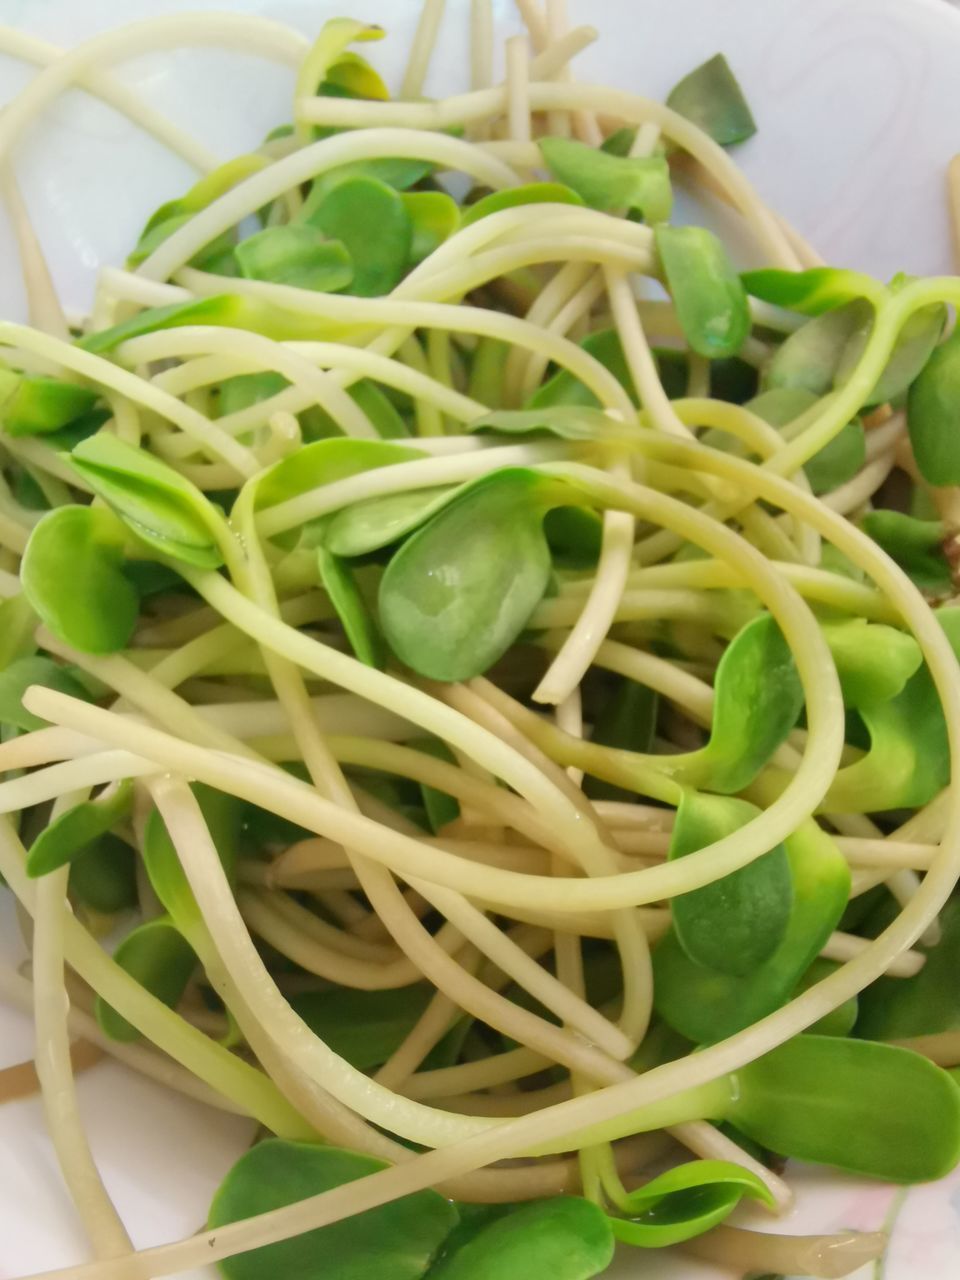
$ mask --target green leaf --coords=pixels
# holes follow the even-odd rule
[[[742,978],[709,970],[689,960],[672,930],[653,950],[655,1004],[658,1012],[671,1027],[696,1043],[715,1043],[754,1023],[786,1002],[835,927],[846,905],[850,887],[850,867],[830,836],[810,820],[784,842],[792,880],[792,906],[786,932],[774,955]]]
[[[807,1030],[812,1034],[846,1036],[851,1033],[857,1021],[858,1013],[858,996],[853,996],[822,1017]],[[817,957],[803,976],[792,994],[794,998],[837,970],[841,966],[837,963],[822,957]]]
[[[551,570],[550,555],[543,528],[544,513],[553,506],[578,504],[574,487],[556,483],[529,470],[505,469],[482,478],[459,495],[408,538],[389,563],[381,581],[379,596],[380,623],[390,646],[399,659],[423,676],[446,681],[468,679],[486,670],[506,651],[523,629],[547,588]]]
[[[445,826],[460,816],[460,805],[454,797],[426,784],[420,784],[426,816],[431,830],[436,834]],[[408,745],[437,759],[450,763],[456,763],[456,758],[444,742],[435,736],[411,741]]]
[[[750,1137],[780,1155],[832,1166],[852,1173],[898,1183],[913,1183],[936,1179],[950,1172],[960,1158],[960,1090],[943,1069],[910,1050],[864,1041],[802,1034],[736,1072],[741,1091],[727,1117]]]
[[[279,393],[290,385],[286,378],[273,370],[231,377],[220,383],[217,392],[216,417],[224,417],[266,400]]]
[[[380,668],[384,666],[383,641],[349,567],[345,561],[322,546],[317,549],[319,571],[322,584],[340,620],[354,653],[359,660],[369,666]]]
[[[419,983],[406,987],[388,990],[361,990],[336,987],[327,990],[294,995],[291,999],[292,1008],[332,1050],[359,1070],[368,1071],[383,1065],[402,1043],[428,1005],[433,992],[425,983]]]
[[[45,375],[28,375],[0,367],[0,430],[11,436],[49,435],[63,428],[92,409],[99,395],[94,389]]]
[[[907,390],[925,367],[940,339],[947,317],[946,307],[941,302],[917,310],[911,315],[901,329],[891,357],[876,384],[864,401],[867,406],[883,403],[896,398]],[[836,374],[836,383],[841,386],[849,378],[867,343],[872,325],[872,316],[857,327],[845,346]]]
[[[671,900],[672,918],[677,937],[690,959],[706,967],[737,976],[746,976],[775,952],[784,939],[791,912],[792,896],[790,869],[782,843],[737,871]],[[671,861],[693,853],[736,831],[761,814],[759,809],[744,800],[685,791],[677,812],[668,854]]]
[[[138,925],[120,942],[113,956],[114,961],[146,990],[170,1008],[176,1007],[197,967],[197,957],[189,944],[169,916],[162,916]],[[115,1041],[132,1042],[141,1038],[138,1030],[98,995],[95,1004],[96,1017],[103,1032]]]
[[[21,581],[26,597],[46,627],[66,643],[87,653],[110,653],[125,647],[135,629],[139,611],[139,596],[123,571],[124,526],[111,511],[68,505],[47,513],[33,529],[21,563]]]
[[[822,622],[821,627],[836,665],[846,705],[855,707],[884,702],[897,696],[920,667],[923,656],[913,636],[889,626],[871,623],[863,619],[852,619],[839,622]]]
[[[325,321],[314,315],[284,309],[262,298],[233,294],[221,294],[166,306],[144,309],[128,319],[106,329],[94,332],[78,340],[76,345],[94,354],[107,354],[127,340],[149,333],[182,326],[209,325],[240,329],[265,335],[277,341],[333,339],[339,338],[349,331],[349,326]]]
[[[376,441],[343,438],[317,441],[300,449],[269,468],[255,479],[256,488],[255,505],[257,510],[262,510],[323,486],[362,472],[424,457],[425,453],[414,448]]]
[[[412,242],[412,226],[410,217],[400,195],[392,187],[374,178],[358,176],[344,179],[327,192],[314,209],[304,215],[309,224],[319,228],[329,237],[343,243],[353,262],[354,274],[350,292],[359,296],[381,296],[390,292],[403,276],[410,258]]]
[[[512,436],[554,437],[575,441],[591,441],[599,439],[625,439],[635,433],[635,428],[611,417],[601,410],[586,406],[560,404],[521,410],[495,410],[467,424],[467,432],[497,433]]]
[[[463,208],[460,217],[461,226],[466,227],[482,218],[503,210],[539,203],[564,204],[583,206],[585,202],[582,196],[570,187],[561,183],[537,182],[510,188],[492,193]]]
[[[681,781],[693,786],[705,786],[724,794],[735,794],[750,784],[794,726],[803,704],[803,693],[792,655],[774,619],[765,613],[744,625],[726,648],[716,670],[715,698],[709,742],[700,750],[662,759],[671,761],[671,772]]]
[[[23,592],[0,601],[0,672],[19,659],[33,654],[37,647],[33,636],[39,620]]]
[[[604,211],[624,209],[639,209],[647,223],[660,223],[669,217],[673,201],[667,160],[661,155],[634,158],[616,156],[574,140],[559,138],[540,138],[539,145],[544,162],[556,180],[575,191],[589,206]]]
[[[27,854],[26,870],[30,877],[40,877],[72,861],[83,853],[99,838],[112,830],[132,809],[132,783],[127,781],[115,788],[112,793],[91,801],[81,802],[48,823],[33,842]]]
[[[756,124],[743,92],[724,55],[720,52],[697,67],[677,83],[667,96],[666,105],[694,123],[722,146],[734,145],[751,137],[756,131]]]
[[[861,527],[908,575],[917,586],[934,594],[951,594],[953,589],[951,568],[945,554],[946,530],[940,521],[921,520],[896,511],[881,509],[866,513],[860,521]]]
[[[411,225],[412,233],[410,253],[410,264],[415,265],[424,260],[458,229],[460,222],[460,208],[445,191],[426,191],[401,195],[401,200]]]
[[[605,138],[601,145],[601,150],[609,154],[621,157],[628,156],[636,138],[637,130],[636,126],[624,126],[614,131]]]
[[[790,271],[772,268],[766,268],[743,273],[741,278],[748,293],[764,301],[810,316],[816,316],[858,299],[876,296],[884,289],[873,278],[854,271],[827,267],[820,267],[802,271]]]
[[[458,1219],[456,1208],[435,1191],[426,1189],[292,1239],[240,1254],[218,1264],[227,1280],[367,1280],[377,1277],[393,1280],[420,1280]],[[235,1164],[214,1196],[208,1226],[215,1228],[285,1206],[384,1169],[386,1165],[370,1157],[323,1146],[272,1139],[257,1144]]]
[[[659,697],[653,690],[630,679],[624,678],[615,682],[606,701],[602,705],[594,718],[591,742],[619,749],[645,753],[652,749],[655,737],[659,707]],[[583,791],[590,799],[632,801],[635,794],[613,784],[588,775],[583,779]]]
[[[428,1271],[426,1280],[515,1280],[519,1277],[548,1277],[552,1280],[586,1280],[606,1270],[613,1257],[614,1241],[609,1221],[600,1208],[591,1202],[575,1196],[564,1196],[530,1202],[507,1211],[485,1206],[481,1212],[479,1229],[469,1234],[461,1232],[459,1245],[452,1237],[450,1247]]]
[[[865,463],[866,457],[865,433],[861,421],[857,418],[846,424],[838,434],[806,463],[804,468],[814,493],[818,495],[828,492],[853,478]],[[749,401],[746,407],[777,428],[787,427],[815,404],[818,398],[811,392],[801,387],[776,387],[763,392]]]
[[[540,409],[562,405],[580,405],[598,407],[600,401],[572,374],[566,369],[557,372],[534,393],[527,404],[530,409]],[[635,391],[619,337],[614,329],[598,331],[589,335],[579,343],[582,349],[599,361],[617,380],[631,398],[635,400]]]
[[[435,513],[447,505],[468,486],[455,485],[405,491],[356,503],[334,514],[325,528],[324,543],[330,552],[343,557],[354,557],[364,555],[395,543],[421,525]]]
[[[911,677],[898,695],[885,702],[865,704],[859,708],[859,714],[869,734],[870,748],[862,758],[839,770],[821,805],[821,811],[828,813],[868,813],[926,804],[949,780],[950,773],[947,734],[939,697],[925,665]]]
[[[384,184],[398,192],[405,191],[421,181],[433,172],[434,166],[432,162],[413,158],[395,157],[381,157],[342,165],[317,176],[312,183],[299,217],[310,222],[315,211],[331,191],[342,182],[356,178],[371,179]]]
[[[71,862],[68,882],[70,897],[101,914],[112,914],[135,907],[138,903],[137,858],[134,849],[118,836],[107,833],[89,845]]]
[[[953,898],[944,908],[939,917],[942,932],[939,942],[931,947],[920,945],[927,959],[918,973],[908,978],[881,978],[861,993],[856,1035],[871,1040],[892,1040],[936,1033],[960,1028],[960,984],[955,980],[960,968],[960,899]]]
[[[22,704],[23,694],[33,685],[40,685],[86,701],[90,695],[68,669],[43,656],[25,656],[12,662],[0,672],[0,724],[26,731],[31,731],[42,727],[47,723],[27,710]]]
[[[208,173],[182,196],[159,207],[147,222],[136,247],[127,260],[130,267],[137,266],[164,240],[192,217],[241,181],[262,169],[269,163],[266,157],[253,153],[236,156]],[[227,232],[202,250],[194,259],[198,266],[206,259],[232,243],[232,232]]]
[[[907,403],[907,423],[914,456],[920,473],[928,483],[936,485],[955,485],[960,483],[960,329],[955,329],[945,342],[936,348],[910,388]]]
[[[242,277],[324,292],[335,292],[348,286],[353,278],[353,262],[341,241],[325,239],[321,231],[312,226],[298,224],[269,227],[241,241],[233,251]]]
[[[376,383],[368,379],[362,379],[353,384],[347,391],[348,395],[362,408],[381,437],[385,439],[410,438],[411,433],[405,421],[391,400]]]
[[[708,358],[731,356],[739,351],[749,332],[751,324],[746,292],[720,240],[705,228],[660,226],[655,229],[655,242],[667,286],[672,296],[679,321],[688,342],[693,350]]]
[[[766,369],[764,383],[767,388],[787,387],[802,388],[819,398],[831,390],[837,378],[845,348],[860,327],[871,322],[872,309],[866,301],[857,299],[815,316],[789,335],[777,349]]]
[[[629,1194],[623,1210],[629,1218],[611,1218],[611,1226],[617,1239],[638,1247],[659,1248],[677,1244],[701,1234],[724,1220],[743,1198],[755,1199],[773,1208],[772,1194],[760,1177],[739,1165],[719,1160],[698,1160],[682,1164],[653,1179]]]
[[[128,444],[110,433],[101,433],[77,445],[70,456],[72,465],[98,495],[113,508],[131,531],[150,548],[166,556],[203,569],[214,569],[224,563],[220,545],[230,534],[221,516],[199,489],[168,465],[142,449]]]
[[[145,868],[155,893],[177,927],[189,938],[191,929],[200,919],[200,912],[174,846],[162,818],[157,810],[152,810],[146,822],[141,852]],[[232,876],[239,849],[243,812],[242,802],[202,784],[195,783],[192,787],[227,875]]]

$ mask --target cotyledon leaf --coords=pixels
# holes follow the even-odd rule
[[[914,637],[891,626],[867,622],[862,618],[834,622],[825,621],[820,624],[834,660],[846,704],[853,707],[885,702],[897,696],[922,664],[922,654]]]
[[[432,993],[424,982],[394,990],[358,990],[342,987],[321,991],[309,991],[291,996],[291,1006],[314,1032],[335,1052],[360,1070],[367,1071],[383,1064],[401,1044],[428,1004]]]
[[[424,260],[460,227],[460,207],[445,191],[427,191],[401,194],[401,200],[411,224],[410,264],[416,264]]]
[[[351,256],[340,241],[327,239],[319,229],[305,224],[290,224],[266,228],[241,241],[233,252],[242,277],[326,292],[335,292],[350,285],[354,274]]]
[[[202,569],[215,569],[223,563],[222,545],[231,535],[221,514],[198,488],[171,467],[141,448],[128,444],[112,434],[100,433],[76,445],[70,456],[71,464],[96,493],[113,508],[130,531],[154,551]]]
[[[540,182],[522,185],[489,194],[462,209],[460,217],[461,226],[466,227],[482,218],[503,210],[540,203],[584,205],[584,198],[570,187],[561,183]]]
[[[143,862],[154,891],[176,926],[189,940],[193,928],[201,919],[200,912],[172,840],[158,811],[152,810],[147,820],[142,845]],[[193,788],[214,843],[228,876],[232,874],[238,854],[243,812],[242,802],[202,784],[195,784]]]
[[[792,894],[790,867],[782,843],[735,872],[670,900],[675,935],[691,960],[707,968],[741,977],[749,974],[771,956],[783,941],[791,914]],[[708,795],[686,790],[677,811],[667,858],[672,861],[697,851],[742,828],[762,812],[755,806],[739,798]]]
[[[88,699],[89,695],[86,689],[69,669],[42,655],[24,655],[11,663],[0,672],[0,725],[11,726],[24,731],[30,731],[43,727],[45,722],[24,707],[22,703],[23,694],[33,685],[40,685],[77,698]]]
[[[347,562],[321,545],[317,550],[320,580],[340,620],[354,653],[359,660],[367,665],[380,668],[384,665],[384,649],[383,642],[375,622],[358,587]]]
[[[550,579],[551,557],[543,526],[544,515],[553,507],[585,503],[574,486],[555,481],[532,471],[511,467],[486,476],[457,496],[405,541],[387,566],[379,590],[380,625],[394,654],[421,675],[445,681],[467,679],[488,669],[518,637],[543,595]]]
[[[543,1277],[552,1280],[588,1280],[606,1270],[613,1257],[614,1238],[609,1219],[595,1203],[576,1196],[558,1196],[522,1204],[504,1211],[498,1206],[493,1213],[481,1215],[479,1229],[469,1232],[461,1228],[451,1236],[448,1247],[426,1274],[426,1280],[514,1280],[518,1277]]]
[[[619,157],[574,140],[547,136],[539,140],[541,154],[552,175],[557,181],[574,190],[591,207],[605,211],[621,209],[640,209],[647,224],[659,223],[669,217],[672,205],[669,169],[665,158],[660,155],[640,157]]]
[[[434,1190],[423,1190],[294,1238],[237,1255],[219,1264],[227,1280],[364,1280],[381,1277],[393,1280],[421,1280],[459,1218],[455,1206]],[[234,1165],[215,1194],[209,1213],[209,1227],[215,1228],[291,1204],[386,1168],[385,1164],[368,1156],[321,1145],[270,1139],[254,1146]]]
[[[30,846],[27,857],[27,873],[32,877],[42,876],[80,856],[92,843],[111,830],[131,812],[133,798],[131,782],[126,781],[107,794],[75,805],[47,824]]]
[[[953,567],[947,558],[945,549],[949,541],[946,527],[942,521],[922,519],[897,511],[880,508],[866,513],[859,522],[862,528],[904,571],[919,588],[934,595],[947,595],[953,593]]]
[[[960,1028],[960,985],[955,981],[960,965],[960,899],[953,898],[940,913],[941,937],[934,946],[921,945],[927,959],[919,972],[908,978],[881,977],[862,992],[856,1035],[873,1040],[891,1040],[931,1034]]]
[[[752,1024],[785,1003],[839,921],[850,891],[850,866],[829,835],[810,820],[784,842],[792,883],[792,904],[786,930],[776,951],[764,962],[742,977],[709,970],[689,959],[672,930],[653,949],[655,1004],[660,1015],[672,1028],[696,1043],[715,1043]]]
[[[865,433],[861,421],[857,417],[843,426],[837,435],[807,461],[804,468],[814,493],[818,495],[837,488],[858,473],[866,459],[866,446]],[[777,428],[787,427],[817,403],[817,397],[803,387],[775,387],[761,393],[748,402],[746,407]],[[790,438],[790,432],[785,432],[785,437]]]
[[[27,599],[46,627],[67,644],[90,653],[110,653],[125,647],[136,626],[139,610],[139,595],[123,570],[126,535],[124,525],[112,511],[78,506],[62,506],[47,513],[32,530],[21,564],[21,583]]]
[[[10,436],[47,436],[60,430],[76,419],[92,409],[98,398],[98,392],[91,388],[46,375],[31,375],[0,367],[0,431]]]
[[[666,105],[691,121],[702,129],[720,145],[729,146],[747,140],[757,131],[752,113],[740,86],[723,53],[718,53],[691,71],[676,84],[667,96]]]
[[[712,232],[700,227],[658,226],[654,233],[656,247],[667,286],[673,299],[678,319],[688,343],[693,350],[709,359],[736,355],[749,333],[751,322],[746,292],[721,242]]]
[[[137,880],[137,856],[131,845],[113,833],[105,833],[88,845],[70,862],[68,884],[69,898],[105,916],[136,907],[139,900]]]
[[[960,483],[960,328],[955,330],[934,352],[910,388],[907,401],[907,422],[911,444],[918,469],[925,480],[932,485],[955,485]]]
[[[308,215],[309,224],[321,229],[327,236],[343,243],[353,262],[353,277],[348,292],[361,296],[381,296],[390,292],[402,277],[410,260],[413,232],[410,216],[401,196],[391,187],[375,178],[356,176],[345,179],[332,188]]]
[[[170,917],[165,915],[147,921],[134,928],[119,944],[113,955],[114,961],[147,990],[169,1007],[176,1007],[199,963],[189,943]],[[101,1029],[114,1041],[131,1042],[140,1038],[140,1032],[101,997],[96,996],[95,1013]]]
[[[764,301],[810,316],[818,315],[861,298],[882,298],[887,290],[871,277],[854,271],[824,266],[796,272],[773,268],[764,268],[743,273],[741,278],[748,293]]]
[[[772,1193],[757,1175],[739,1165],[719,1160],[700,1160],[683,1163],[652,1179],[630,1193],[619,1208],[624,1217],[611,1217],[611,1226],[617,1239],[637,1247],[652,1248],[668,1247],[701,1234],[724,1220],[743,1198],[753,1199],[773,1207]]]

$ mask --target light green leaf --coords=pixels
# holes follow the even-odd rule
[[[479,1214],[479,1229],[455,1230],[443,1255],[428,1271],[426,1280],[517,1280],[521,1277],[555,1280],[588,1280],[606,1270],[613,1257],[614,1241],[611,1226],[601,1209],[590,1201],[574,1196],[562,1196],[523,1204],[504,1211],[500,1206]]]
[[[164,555],[200,568],[213,569],[224,563],[221,547],[231,536],[223,518],[198,488],[169,466],[141,448],[127,444],[112,434],[101,433],[78,444],[71,454],[71,463],[96,493],[114,509],[133,534],[152,549]]]
[[[741,88],[724,55],[720,52],[697,67],[677,83],[667,96],[666,105],[691,121],[702,129],[720,145],[727,146],[742,142],[751,137],[756,131],[755,121]]]
[[[80,856],[96,841],[111,830],[130,813],[132,806],[132,782],[123,782],[109,794],[77,804],[47,824],[30,846],[27,856],[26,870],[29,876],[38,877],[47,874]]]
[[[10,436],[47,436],[60,430],[92,409],[99,394],[91,388],[45,375],[28,375],[0,367],[0,430]]]
[[[953,590],[953,575],[944,550],[948,533],[940,520],[921,520],[897,511],[879,509],[866,513],[860,522],[862,528],[908,575],[918,587],[935,595],[951,594]]]
[[[694,351],[708,358],[732,356],[739,351],[749,332],[751,323],[746,293],[724,247],[718,238],[704,228],[660,226],[655,229],[655,241],[667,286],[672,296],[679,321],[688,342]]]
[[[111,511],[69,505],[47,513],[33,529],[21,565],[21,581],[26,597],[46,627],[66,643],[90,653],[110,653],[125,647],[135,629],[139,611],[138,593],[123,571],[124,526]]]
[[[341,241],[352,259],[354,272],[349,292],[361,296],[381,296],[390,292],[401,279],[410,260],[413,234],[411,220],[401,197],[393,188],[374,178],[357,176],[343,179],[328,191],[312,210],[304,212],[305,220],[325,233],[328,237]]]
[[[54,662],[48,658],[37,655],[20,657],[0,671],[0,725],[11,726],[24,731],[31,731],[42,727],[47,723],[27,710],[22,704],[22,696],[32,685],[40,685],[74,697],[87,700],[89,695],[86,689],[67,668]]]
[[[920,473],[930,485],[960,485],[960,328],[958,328],[934,351],[910,388],[907,404],[907,422],[914,455]]]
[[[482,218],[503,210],[540,203],[584,205],[584,198],[570,187],[560,183],[538,182],[509,188],[489,194],[461,209],[461,226],[466,227]]]
[[[771,268],[760,269],[743,273],[741,278],[748,293],[760,299],[809,316],[816,316],[861,298],[882,298],[886,289],[871,277],[850,270],[827,267],[819,267],[803,271],[789,271]]]
[[[621,1211],[628,1216],[611,1218],[611,1226],[617,1239],[635,1246],[649,1248],[667,1247],[695,1237],[723,1221],[743,1198],[758,1200],[769,1207],[773,1206],[772,1194],[760,1177],[739,1165],[719,1160],[699,1160],[684,1163],[649,1181],[631,1193]]]
[[[318,229],[306,224],[293,224],[266,228],[241,241],[233,252],[242,277],[324,292],[335,292],[348,286],[353,278],[353,262],[341,241],[326,239]]]
[[[412,233],[410,253],[410,264],[415,265],[424,260],[457,230],[460,224],[460,208],[445,191],[426,191],[401,195],[401,200],[410,222]]]
[[[672,194],[667,160],[662,156],[619,157],[570,139],[556,138],[541,138],[539,144],[544,161],[556,181],[573,189],[591,207],[605,211],[624,209],[639,209],[648,224],[661,222],[669,217],[672,205]]]
[[[319,571],[322,584],[338,616],[355,655],[362,662],[369,666],[383,668],[385,661],[383,641],[367,606],[357,586],[348,564],[321,545],[317,550]]]

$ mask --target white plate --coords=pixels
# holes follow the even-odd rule
[[[682,73],[721,48],[728,54],[747,91],[761,130],[736,156],[764,196],[786,214],[831,261],[887,276],[899,270],[925,274],[952,269],[942,183],[945,164],[960,145],[960,19],[943,0],[633,0],[569,0],[572,18],[599,26],[602,39],[577,62],[577,76],[661,97]],[[17,172],[63,297],[73,307],[87,306],[98,264],[121,261],[148,213],[191,181],[187,168],[107,109],[73,92],[44,113],[17,154]],[[202,1223],[212,1188],[249,1139],[250,1126],[171,1096],[116,1066],[102,1064],[79,1081],[82,1107],[106,1182],[138,1246],[190,1233]],[[224,158],[255,145],[267,129],[289,117],[291,71],[247,56],[188,50],[144,57],[122,68],[122,77],[179,124],[193,130]],[[953,1280],[960,1262],[960,1178],[901,1194],[890,1188],[800,1172],[799,1205],[784,1230],[874,1229],[896,1218],[884,1280]],[[0,1280],[77,1261],[85,1256],[83,1236],[61,1186],[37,1101],[0,1108]],[[264,14],[312,35],[325,18],[346,11],[383,24],[391,35],[371,56],[396,81],[419,8],[415,0],[371,0],[367,5],[310,0],[0,0],[0,21],[65,46],[132,20],[201,8]],[[465,0],[453,0],[428,88],[435,95],[463,89],[466,58]],[[687,1260],[631,1252],[614,1273],[622,1280],[718,1280],[719,1272]],[[8,228],[0,219],[0,317],[24,318]],[[22,1060],[32,1051],[28,1020],[0,1009],[0,1066]],[[0,901],[0,954],[21,958],[10,902]],[[29,80],[30,71],[0,57],[0,103]],[[510,0],[494,0],[501,32],[513,25]]]

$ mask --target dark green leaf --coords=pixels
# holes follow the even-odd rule
[[[124,526],[111,511],[77,506],[60,507],[46,514],[32,531],[21,565],[21,581],[26,597],[43,622],[60,639],[84,652],[107,653],[125,648],[136,625],[139,609],[139,595],[123,573]]]
[[[188,936],[191,928],[200,918],[199,909],[170,836],[158,811],[153,809],[146,823],[141,851],[145,868],[154,891],[176,926]],[[232,874],[238,854],[243,816],[243,806],[240,801],[201,784],[194,784],[192,788],[199,803],[212,838],[228,876]]]
[[[220,543],[229,533],[221,516],[199,489],[172,468],[141,448],[127,444],[112,434],[100,433],[76,446],[71,455],[71,463],[97,494],[113,508],[131,531],[148,546],[166,556],[203,569],[213,569],[224,563]]]
[[[237,244],[234,254],[242,276],[249,279],[261,280],[324,292],[335,292],[348,286],[353,278],[353,262],[341,241],[325,239],[321,231],[307,223],[270,227],[254,234]]]
[[[926,956],[925,963],[918,973],[908,978],[881,978],[861,993],[856,1035],[873,1040],[900,1039],[952,1030],[960,1028],[960,984],[956,980],[960,967],[960,899],[954,898],[946,906],[939,917],[943,934],[935,946],[922,948]]]
[[[344,179],[331,189],[306,216],[309,224],[318,227],[329,237],[342,241],[353,262],[354,272],[350,293],[361,296],[381,296],[391,291],[403,276],[410,258],[412,239],[411,220],[401,197],[392,187],[374,178],[359,176]]]
[[[282,375],[272,370],[252,374],[240,375],[224,380],[218,387],[217,416],[222,417],[235,413],[268,399],[284,390],[290,384]]]
[[[426,1008],[432,993],[425,983],[397,989],[367,991],[337,987],[330,990],[297,994],[290,999],[295,1011],[331,1049],[363,1072],[383,1065],[401,1044]]]
[[[668,164],[663,156],[619,157],[570,139],[556,138],[541,138],[539,143],[542,156],[553,177],[559,182],[572,189],[591,207],[605,211],[624,209],[639,209],[646,223],[660,223],[670,216],[672,201]]]
[[[522,185],[491,193],[463,209],[461,215],[461,225],[465,227],[491,214],[507,209],[540,203],[584,205],[584,198],[569,186],[558,183],[541,182]]]
[[[235,1256],[218,1264],[228,1280],[345,1280],[421,1280],[459,1216],[454,1206],[435,1191],[424,1190],[295,1238]],[[215,1228],[291,1204],[375,1172],[385,1167],[379,1160],[334,1148],[272,1139],[257,1144],[234,1165],[212,1200],[208,1226]]]
[[[723,54],[718,53],[690,72],[673,87],[666,100],[666,105],[687,118],[711,136],[716,143],[725,146],[734,145],[751,137],[756,131],[755,121],[739,84]]]
[[[746,788],[795,725],[803,703],[803,693],[791,652],[772,616],[765,614],[744,625],[727,647],[717,668],[711,734],[705,747],[674,759],[674,773],[693,786],[705,786],[724,794],[734,794]]]
[[[322,584],[340,620],[354,653],[359,660],[367,665],[380,668],[384,665],[383,641],[348,565],[345,561],[322,546],[317,549],[319,571]]]
[[[114,954],[114,961],[152,995],[171,1008],[178,1004],[197,966],[197,958],[191,947],[169,916],[162,916],[139,925],[121,941]],[[96,999],[95,1012],[101,1028],[111,1039],[123,1042],[137,1041],[141,1036],[136,1028],[99,996]]]
[[[112,914],[135,907],[138,901],[137,872],[137,858],[134,849],[123,840],[111,833],[102,836],[84,850],[71,862],[68,882],[70,896],[81,904],[103,914]]]
[[[612,1260],[614,1243],[610,1224],[604,1212],[591,1202],[572,1195],[526,1203],[509,1211],[482,1215],[480,1228],[441,1256],[428,1273],[428,1280],[516,1280],[520,1277],[544,1277],[550,1280],[586,1280],[604,1271]]]
[[[42,876],[74,860],[130,813],[132,806],[132,783],[126,782],[114,789],[112,793],[91,801],[84,801],[74,806],[49,823],[33,842],[28,852],[26,866],[28,875],[32,877]]]
[[[33,685],[40,685],[77,698],[85,699],[89,697],[86,690],[68,669],[45,657],[37,656],[23,656],[0,671],[0,724],[12,726],[24,731],[30,731],[43,727],[46,722],[29,712],[22,704],[23,694]]]
[[[862,1040],[802,1034],[735,1073],[742,1089],[728,1116],[744,1133],[781,1155],[827,1165],[890,1182],[911,1183],[936,1179],[950,1173],[960,1157],[960,1091],[944,1070],[909,1050]]]
[[[678,318],[689,345],[701,355],[711,358],[731,356],[739,351],[750,330],[750,316],[745,290],[720,240],[704,228],[659,226],[655,231],[655,242],[668,289],[672,295]]]
[[[598,399],[574,375],[565,369],[557,372],[536,391],[529,401],[528,407],[533,410],[562,405],[599,406]],[[635,393],[618,334],[614,329],[596,331],[580,342],[582,349],[599,361],[618,381],[631,398],[635,398]]]
[[[807,1030],[812,1034],[846,1036],[851,1033],[857,1021],[858,1013],[858,998],[853,996],[822,1017]],[[819,956],[813,962],[798,984],[793,994],[795,997],[815,985],[840,967],[838,963]]]
[[[837,435],[805,464],[805,471],[815,494],[826,493],[853,478],[864,464],[866,457],[865,433],[860,419],[854,419],[843,427]],[[746,407],[775,427],[782,428],[795,421],[816,403],[817,397],[804,387],[773,387],[752,399]]]
[[[656,730],[659,702],[659,697],[652,689],[624,677],[614,684],[607,699],[594,719],[591,741],[602,745],[631,751],[648,752],[652,749]],[[586,776],[582,788],[588,797],[595,800],[633,800],[633,793],[597,778]]]
[[[941,521],[920,520],[896,511],[882,509],[869,512],[861,519],[861,527],[908,575],[919,588],[937,594],[950,594],[953,588],[951,568],[944,551],[946,531]]]
[[[921,475],[928,483],[936,485],[955,485],[960,483],[960,328],[957,328],[932,354],[910,389],[907,404],[907,422],[914,456]]]
[[[655,1002],[659,1014],[677,1031],[696,1043],[711,1043],[722,1040],[765,1016],[786,1002],[838,922],[846,904],[850,886],[849,866],[830,836],[810,820],[784,842],[792,879],[792,908],[786,932],[775,954],[751,973],[740,978],[706,969],[690,960],[672,931],[654,949]]]
[[[703,966],[740,977],[750,974],[776,951],[784,939],[792,908],[791,874],[783,845],[779,845],[739,870],[702,887],[672,899],[671,906],[675,934],[690,958]],[[686,791],[678,809],[667,857],[671,860],[686,856],[740,829],[762,812],[744,800]]]

